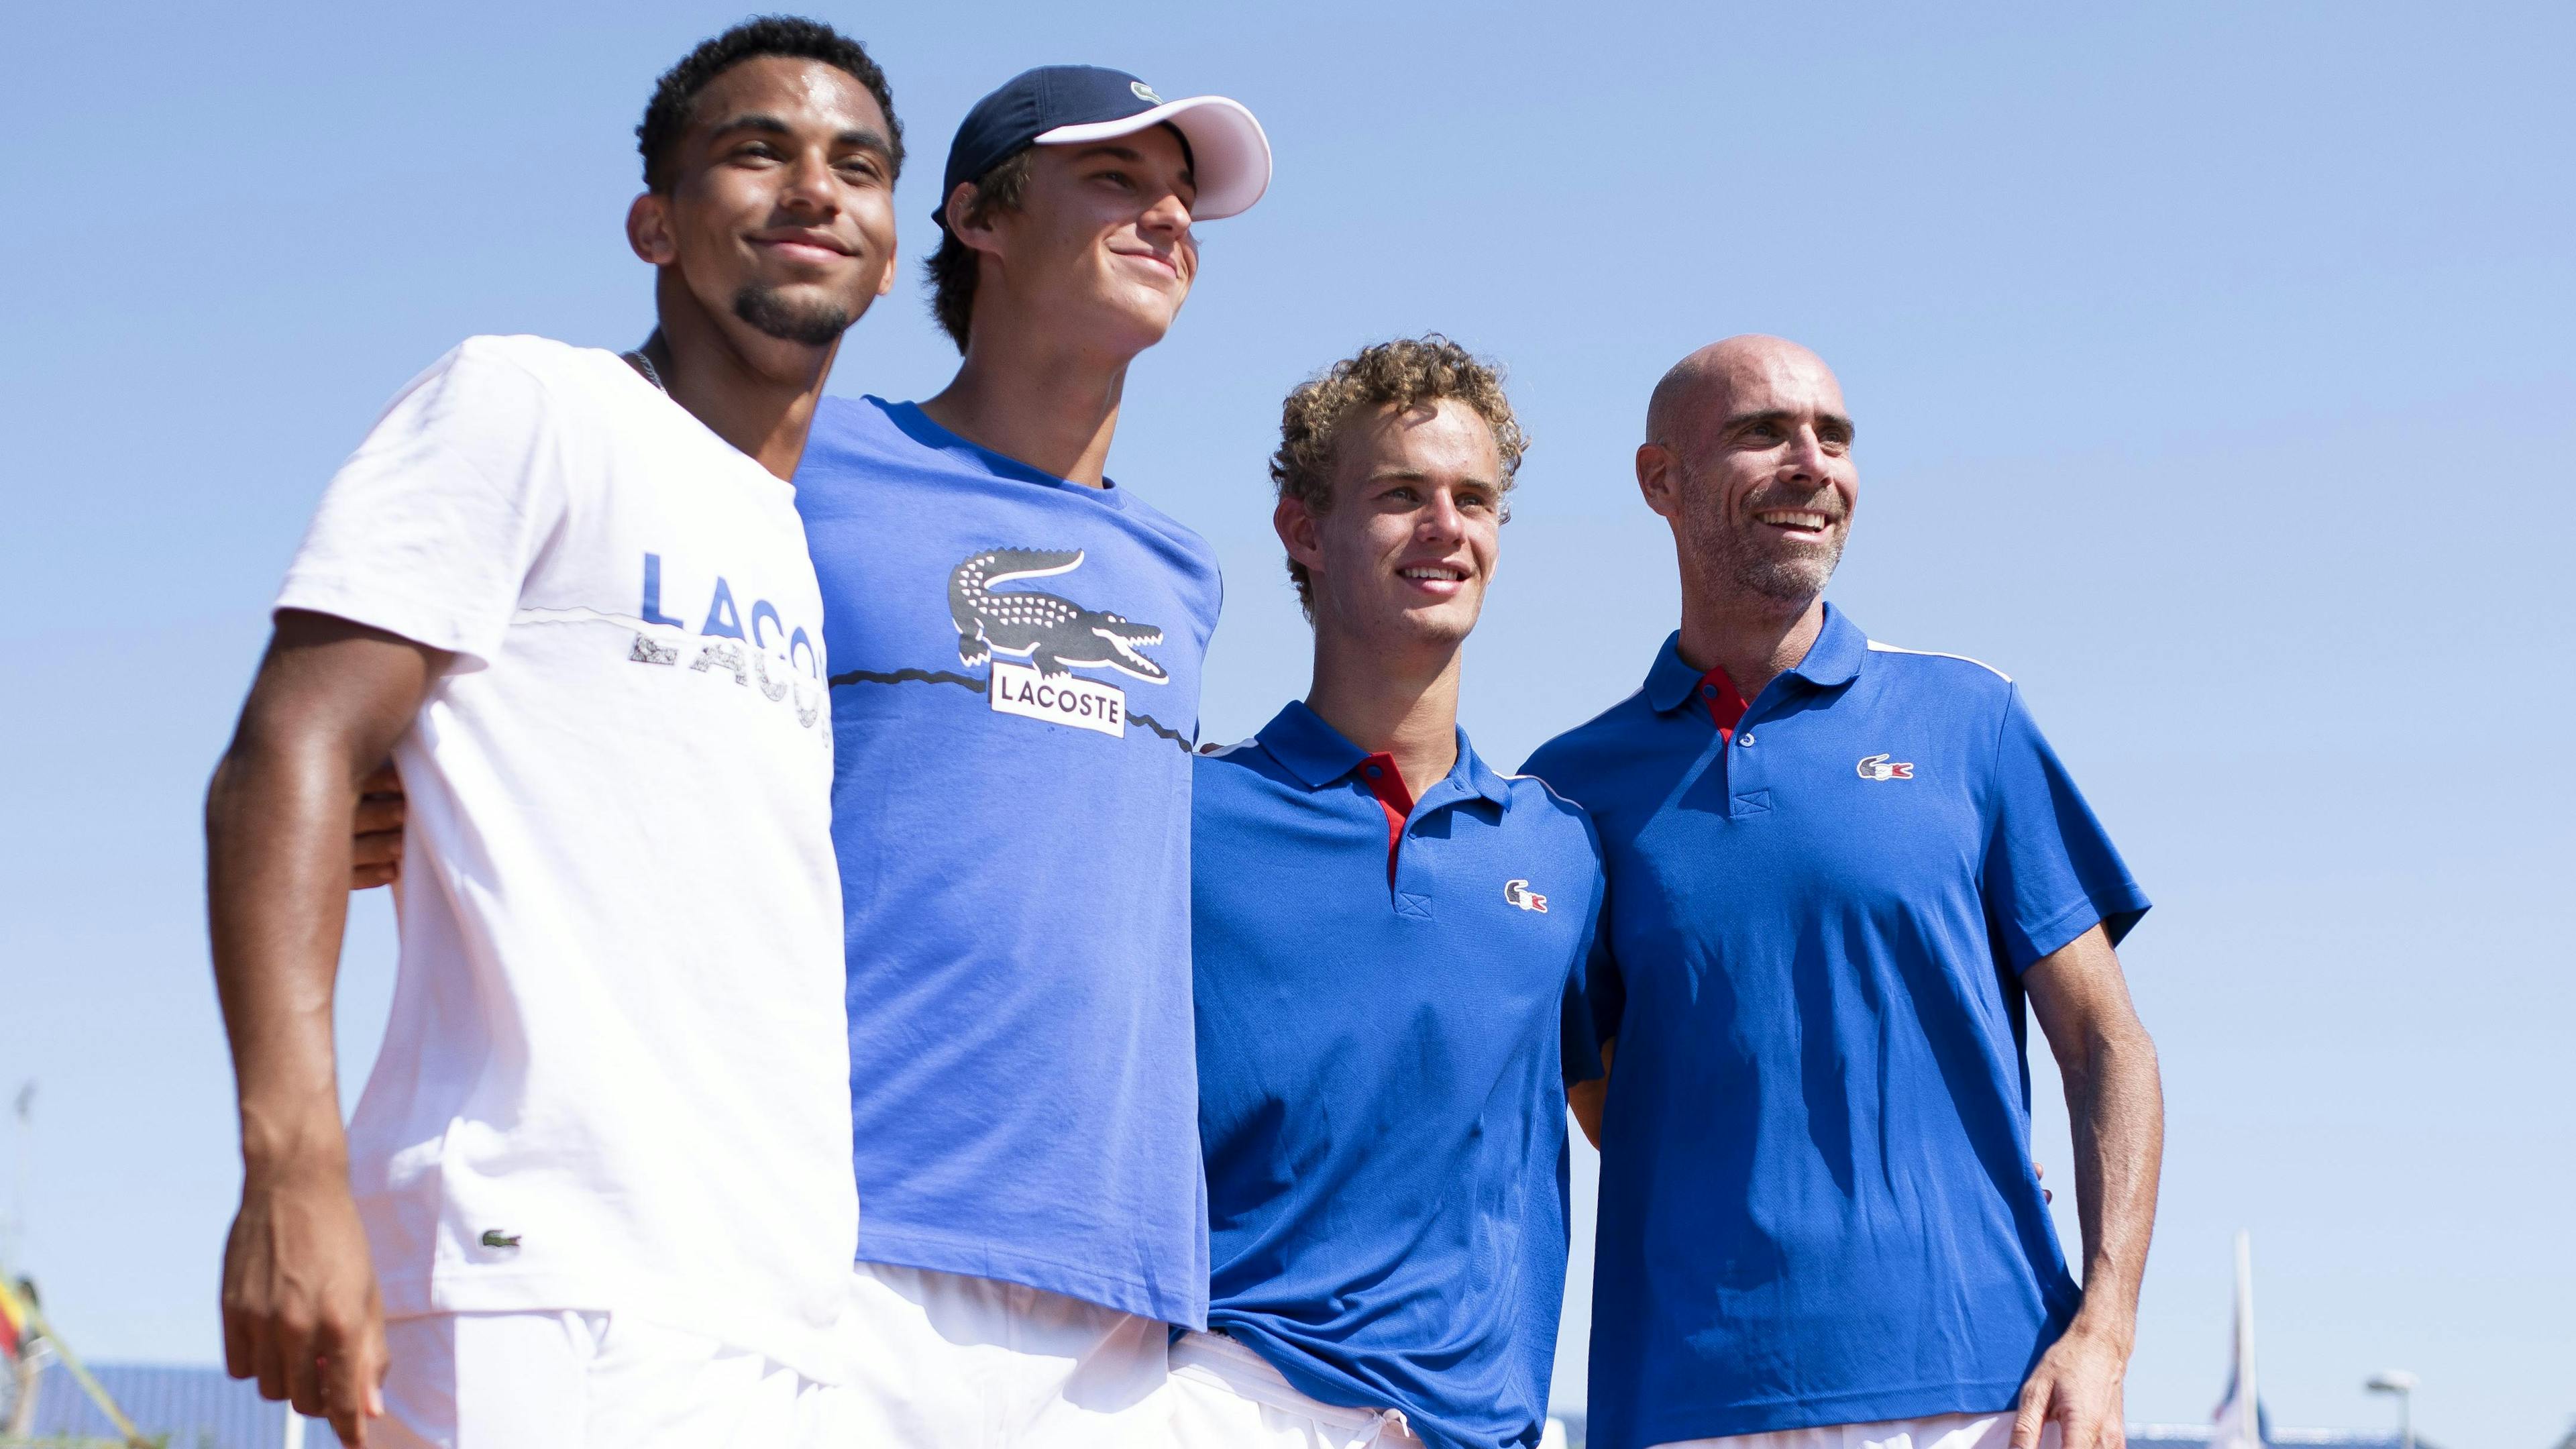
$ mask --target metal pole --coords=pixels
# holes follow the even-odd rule
[[[2414,1438],[2411,1426],[2411,1388],[2399,1392],[2401,1412],[2401,1449],[2414,1449]]]

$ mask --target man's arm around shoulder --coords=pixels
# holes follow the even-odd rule
[[[364,1445],[366,1419],[380,1415],[385,1352],[376,1279],[349,1187],[333,1043],[333,996],[353,862],[350,825],[364,783],[407,727],[451,656],[388,633],[325,615],[283,610],[232,741],[214,774],[206,809],[208,890],[213,966],[236,1071],[244,1170],[242,1202],[226,1245],[221,1301],[227,1368],[236,1377],[257,1377],[263,1396],[330,1419],[344,1443]]]
[[[2043,1424],[2059,1423],[2063,1449],[2120,1449],[2125,1442],[2122,1387],[2134,1340],[2138,1294],[2153,1224],[2163,1138],[2161,1082],[2155,1049],[2132,1004],[2120,964],[2103,927],[2096,925],[2063,948],[2036,961],[2022,976],[2028,998],[2064,1080],[2071,1122],[2084,1261],[2082,1306],[2064,1335],[2047,1350],[2022,1390],[2012,1449],[2036,1449]]]

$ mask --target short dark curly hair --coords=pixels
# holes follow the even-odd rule
[[[942,226],[940,245],[925,263],[932,315],[963,355],[968,345],[973,304],[978,280],[978,253]],[[990,167],[974,184],[973,200],[967,206],[967,220],[977,224],[994,214],[1020,211],[1034,167],[1035,148],[1024,148]]]
[[[864,47],[821,22],[795,16],[769,15],[749,19],[700,44],[659,78],[637,132],[645,184],[653,193],[667,192],[676,180],[672,173],[672,154],[690,124],[695,97],[720,74],[745,61],[773,56],[812,60],[842,69],[869,91],[884,112],[889,126],[890,166],[899,176],[903,159],[903,135],[886,77]]]
[[[1502,465],[1502,519],[1508,521],[1508,496],[1529,443],[1505,393],[1500,366],[1481,360],[1447,337],[1434,332],[1417,339],[1401,338],[1371,345],[1293,389],[1283,403],[1281,443],[1268,468],[1279,499],[1297,499],[1312,515],[1321,516],[1331,508],[1335,444],[1342,425],[1354,415],[1390,408],[1401,412],[1447,399],[1457,400],[1477,413],[1491,430]],[[1302,605],[1312,618],[1312,580],[1306,567],[1291,557],[1286,564]]]

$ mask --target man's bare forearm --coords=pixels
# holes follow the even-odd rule
[[[2063,1077],[2072,1134],[2079,1222],[2084,1254],[2084,1300],[2075,1329],[2109,1335],[2125,1350],[2134,1337],[2134,1317],[2154,1219],[2163,1141],[2163,1109],[2160,1074],[2154,1044],[2134,1011],[2120,963],[2100,926],[2033,966],[2025,978],[2033,1007]]]
[[[2163,1108],[2159,1067],[2151,1040],[2140,1030],[2094,1034],[2084,1045],[2072,1070],[2062,1061],[2073,1135],[2079,1222],[2084,1252],[2084,1303],[2078,1321],[2089,1330],[2114,1334],[2124,1346],[2132,1340],[2141,1280],[2153,1228],[2163,1140]]]
[[[237,1076],[245,1170],[252,1180],[345,1169],[345,1150],[338,1108],[332,1008],[351,867],[350,822],[362,779],[382,760],[425,691],[434,657],[399,640],[334,620],[286,618],[210,787],[206,810],[208,893],[213,964]]]

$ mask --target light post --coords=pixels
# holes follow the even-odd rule
[[[2400,1404],[2400,1449],[2416,1449],[2411,1426],[2411,1395],[2418,1384],[2417,1375],[2403,1370],[2388,1370],[2372,1375],[2365,1384],[2370,1392],[2394,1394]]]

